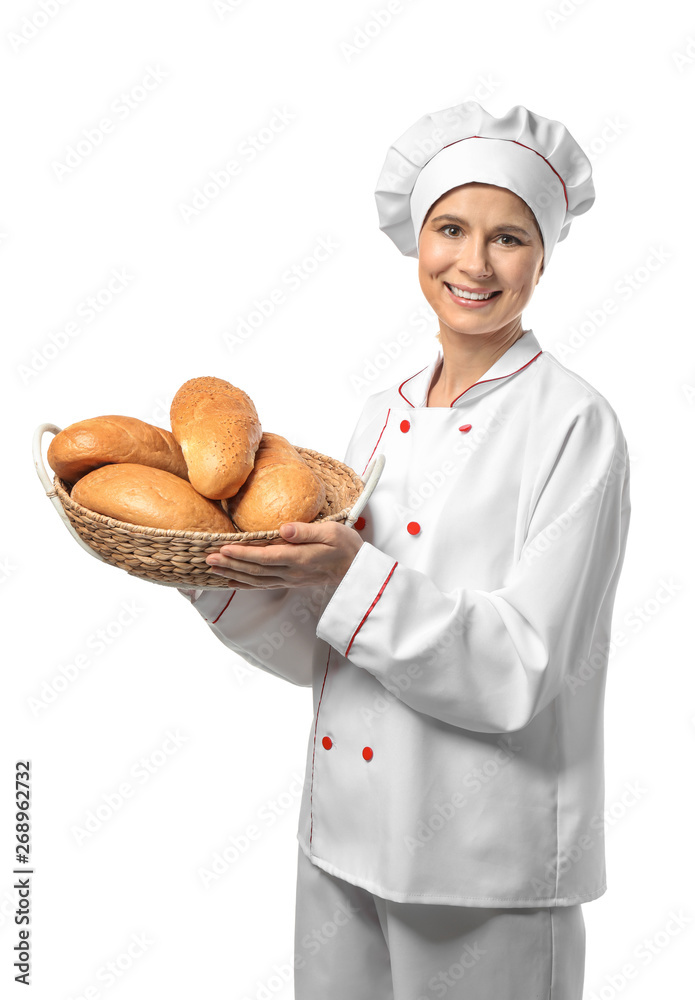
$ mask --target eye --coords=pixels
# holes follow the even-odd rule
[[[496,239],[498,240],[505,239],[503,240],[514,241],[501,244],[507,246],[522,245],[520,240],[510,234],[501,234]],[[448,233],[448,231],[453,230],[460,234],[462,229],[458,225],[452,224],[448,224],[441,227],[438,231],[442,233]]]

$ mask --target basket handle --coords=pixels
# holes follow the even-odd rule
[[[385,455],[378,455],[373,460],[369,466],[363,478],[365,487],[352,508],[345,522],[346,527],[352,527],[366,505],[381,476],[385,463]]]
[[[82,539],[73,526],[56,493],[52,482],[44,464],[42,452],[42,440],[45,433],[50,432],[55,435],[61,432],[61,428],[49,423],[45,423],[38,426],[34,432],[32,446],[34,462],[37,474],[43,486],[45,491],[65,525],[76,540],[88,553],[102,562],[107,562]]]

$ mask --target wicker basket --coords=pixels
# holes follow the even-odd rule
[[[130,524],[94,512],[72,500],[70,496],[71,486],[56,475],[52,481],[44,464],[41,449],[43,435],[47,432],[57,434],[62,429],[52,424],[42,424],[35,430],[33,446],[35,467],[45,490],[66,525],[79,543],[92,555],[137,577],[162,585],[184,588],[223,589],[230,587],[228,580],[211,572],[205,560],[208,554],[218,551],[224,543],[239,541],[260,544],[270,544],[281,539],[278,531],[228,533],[224,534],[152,528]],[[382,455],[373,461],[363,479],[342,462],[309,449],[298,447],[299,453],[326,485],[326,502],[313,523],[335,520],[352,526],[365,505],[380,476],[384,461]]]

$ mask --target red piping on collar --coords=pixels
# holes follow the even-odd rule
[[[472,386],[470,386],[462,393],[457,397],[454,400],[450,405],[450,409],[459,398],[476,385],[483,384],[483,383],[496,380],[500,378],[505,378],[522,370],[538,358],[543,351],[541,350],[528,362],[515,371],[511,372],[506,375],[497,377],[496,379],[488,379],[477,382]],[[426,369],[422,368],[419,372],[405,380],[399,387],[398,390],[399,393],[402,397],[410,406],[414,408],[414,404],[411,403],[405,396],[401,390],[406,383],[407,382],[414,378],[423,371]],[[381,439],[381,434],[379,439]],[[372,451],[372,456],[374,453]],[[388,415],[387,420],[388,422]],[[382,432],[383,435],[383,429]],[[371,455],[370,458],[371,461]]]
[[[544,160],[544,161],[556,175],[561,182],[567,209],[568,209],[568,199],[566,187],[564,181],[561,176],[548,160],[536,150],[516,140],[501,140],[504,141],[509,141],[528,149]],[[448,148],[448,147],[466,139],[475,138],[494,139],[499,137],[491,136],[479,136],[468,136],[448,144],[441,148]]]
[[[406,402],[414,408],[412,403],[405,396],[401,390],[406,383],[414,378],[429,366],[426,366],[414,375],[405,380],[399,387],[398,390],[399,393]]]
[[[488,382],[498,380],[502,378],[506,378],[524,369],[539,357],[542,352],[542,350],[528,362],[513,372],[507,373],[509,374],[490,379],[486,379],[475,383],[454,399],[450,406],[450,408],[468,391],[475,386]]]

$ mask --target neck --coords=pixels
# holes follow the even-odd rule
[[[433,379],[430,391],[430,400],[434,399],[439,401],[429,405],[447,405],[474,384],[526,331],[522,328],[520,316],[513,323],[491,334],[473,335],[462,334],[445,327],[440,327],[440,340],[442,348],[443,361]]]

